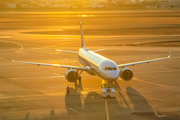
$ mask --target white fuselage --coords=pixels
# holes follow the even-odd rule
[[[80,48],[79,50],[78,57],[80,64],[85,67],[89,67],[91,72],[88,74],[95,75],[95,74],[101,77],[102,79],[110,81],[117,80],[119,76],[119,72],[120,72],[117,65],[114,61],[108,59],[92,51],[89,50],[91,49],[85,48]]]

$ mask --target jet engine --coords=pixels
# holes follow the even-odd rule
[[[120,73],[120,77],[124,80],[127,81],[131,80],[133,76],[133,73],[131,69],[124,67],[126,68],[121,69]]]
[[[78,75],[77,71],[76,71],[72,69],[71,69],[67,71],[65,75],[65,78],[70,82],[74,82],[78,79]]]

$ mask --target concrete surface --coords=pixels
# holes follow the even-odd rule
[[[57,120],[61,119],[78,120],[117,120],[121,119],[132,120],[171,120],[180,120],[180,84],[179,80],[180,76],[180,52],[179,43],[180,33],[179,35],[180,14],[178,10],[153,10],[155,11],[146,10],[144,11],[84,11],[86,12],[77,11],[58,12],[50,11],[41,12],[35,11],[1,11],[0,14],[0,79],[0,119],[5,120]],[[96,76],[91,76],[84,72],[82,74],[82,83],[70,83],[65,79],[64,75],[67,69],[42,66],[29,65],[14,63],[10,59],[22,61],[50,63],[56,63],[64,65],[73,65],[80,66],[76,54],[68,54],[55,51],[56,49],[71,50],[78,51],[80,44],[80,39],[79,22],[83,22],[85,45],[93,50],[107,48],[107,50],[98,53],[120,64],[168,56],[169,52],[169,46],[171,46],[172,55],[171,59],[145,64],[128,67],[134,71],[134,78],[130,81],[126,82],[119,78],[116,82],[116,98],[101,98],[101,79]],[[71,88],[70,95],[66,95],[66,87],[69,84]]]

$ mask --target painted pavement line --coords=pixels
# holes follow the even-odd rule
[[[108,109],[107,98],[103,98],[105,99],[105,106],[106,112],[107,120],[109,120],[109,114]]]
[[[11,54],[13,52],[18,52],[22,50],[23,50],[23,45],[19,44],[21,43],[10,41],[0,39],[0,41],[4,42],[8,42],[14,44],[19,45],[21,48],[17,50],[11,52],[3,53],[0,55]]]
[[[14,98],[18,98],[31,97],[43,96],[47,95],[52,96],[62,96],[63,94],[63,97],[66,93],[67,92],[55,93],[43,93],[42,91],[42,94],[26,95],[18,96],[7,96],[2,94],[0,97],[0,99],[5,99]],[[90,93],[85,91],[80,93],[82,94],[83,95]]]
[[[77,113],[79,113],[77,111],[71,108],[68,108],[71,110]]]
[[[176,87],[174,86],[170,86],[159,84],[151,82],[145,81],[135,78],[133,78],[133,80],[145,83],[155,85],[163,87]]]

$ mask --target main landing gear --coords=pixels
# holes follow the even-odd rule
[[[81,70],[80,74],[78,74],[78,78],[75,82],[75,87],[77,91],[82,91],[81,76],[80,75],[82,72]]]
[[[81,76],[78,77],[79,83],[81,83]]]
[[[81,76],[80,75],[83,71],[82,69],[79,74],[78,71],[79,70],[77,70],[79,83],[81,83]]]

